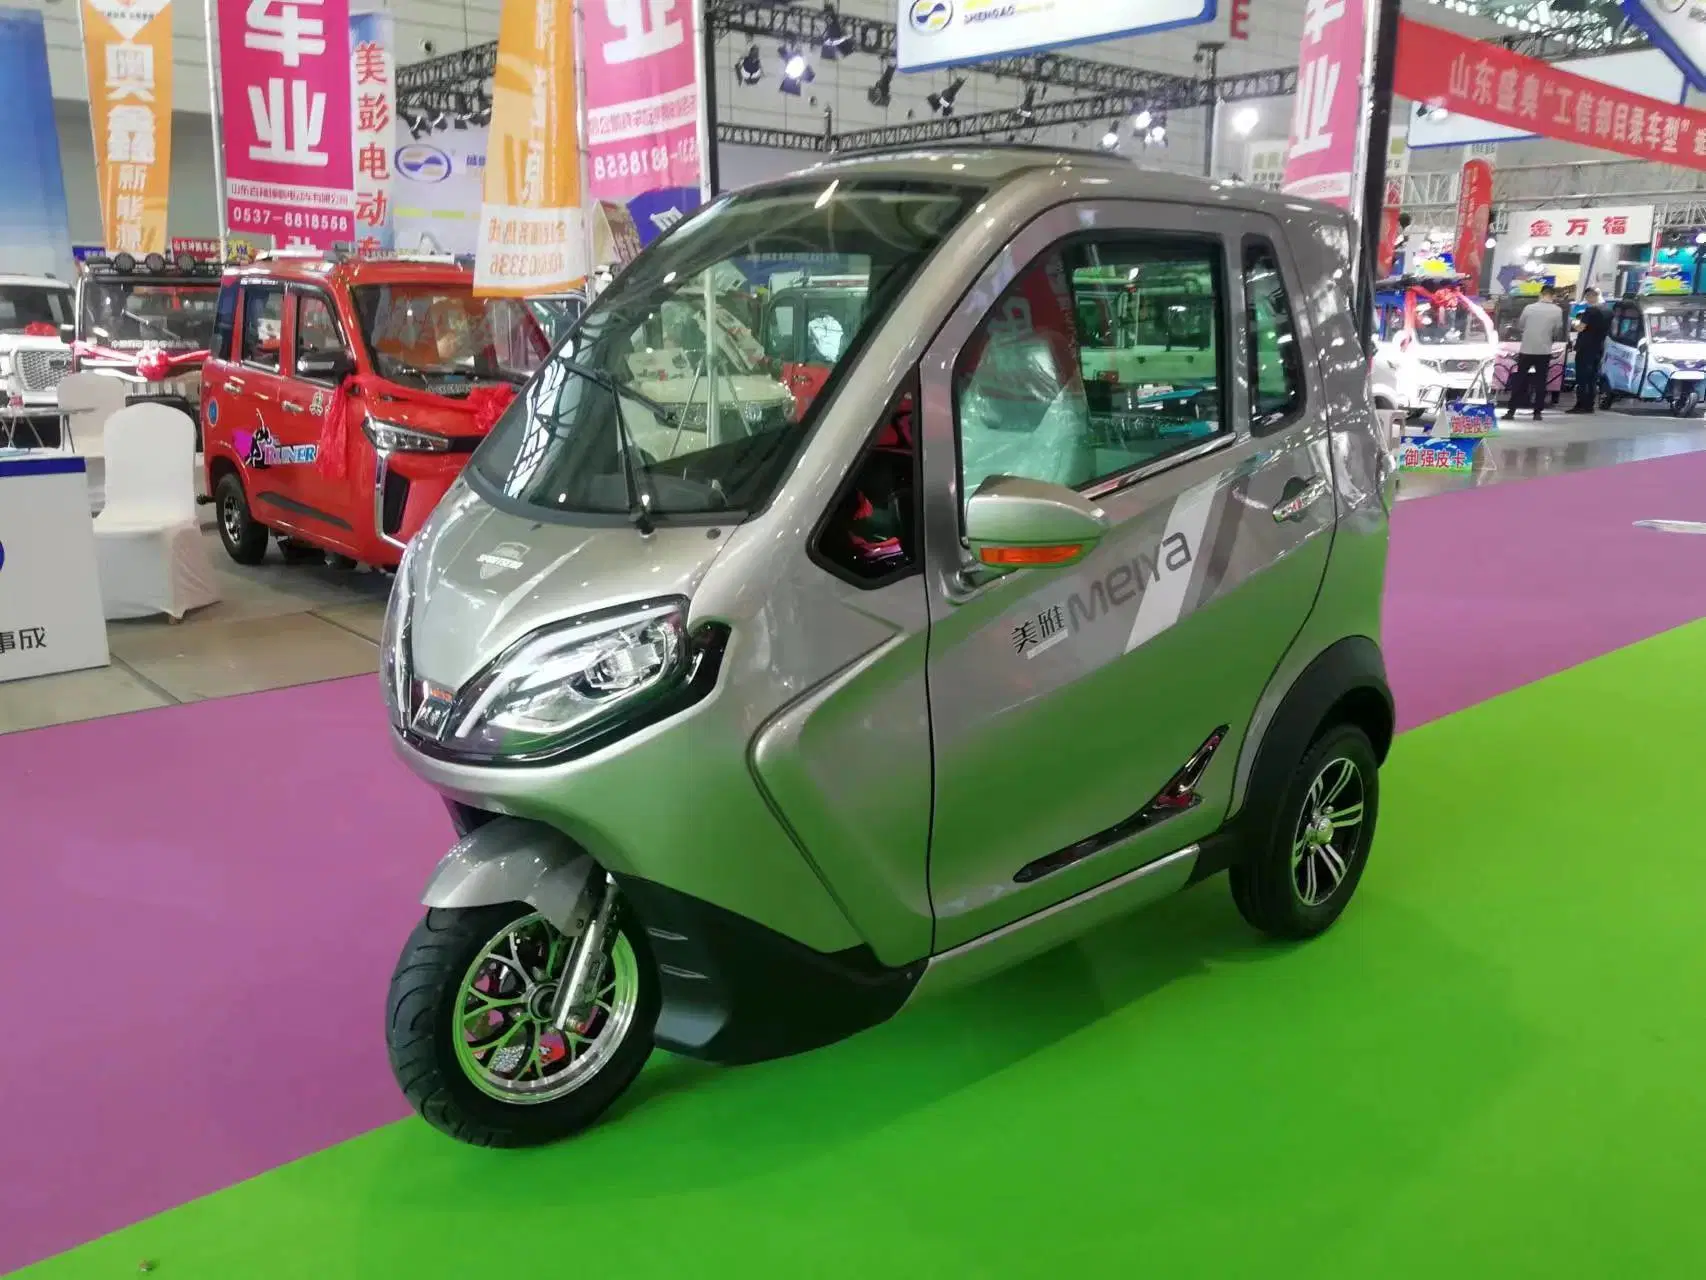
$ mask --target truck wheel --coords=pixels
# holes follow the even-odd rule
[[[513,903],[464,909],[431,909],[413,932],[398,961],[388,997],[387,1041],[393,1074],[409,1102],[424,1119],[449,1136],[474,1145],[508,1147],[539,1145],[567,1137],[589,1126],[629,1087],[648,1057],[661,1000],[657,976],[636,924],[624,922],[618,903],[591,983],[595,1002],[578,1022],[556,1032],[550,1012],[559,984],[565,980],[575,944],[529,905]]]
[[[1312,745],[1297,768],[1262,848],[1247,861],[1233,866],[1229,874],[1234,901],[1245,920],[1258,929],[1278,938],[1305,939],[1323,932],[1340,916],[1360,881],[1374,834],[1378,808],[1378,766],[1370,740],[1360,728],[1344,724],[1328,731]]]
[[[264,561],[270,535],[269,530],[253,518],[240,477],[235,472],[227,471],[216,484],[214,497],[221,540],[229,556],[238,564],[257,565]]]

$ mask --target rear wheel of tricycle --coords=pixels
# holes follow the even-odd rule
[[[388,999],[387,1041],[393,1073],[412,1106],[428,1122],[453,1138],[475,1145],[505,1147],[540,1145],[571,1136],[596,1120],[632,1083],[649,1055],[661,998],[657,978],[637,924],[623,918],[619,901],[586,968],[585,999],[558,1030],[557,993],[576,968],[584,934],[568,937],[532,907],[518,903],[462,909],[432,909],[413,932],[397,964]]]
[[[235,472],[227,471],[217,482],[214,495],[221,541],[229,556],[238,564],[257,565],[264,561],[270,536],[269,530],[255,520],[248,504],[241,479]]]

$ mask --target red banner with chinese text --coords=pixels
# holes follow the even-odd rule
[[[1362,123],[1360,82],[1368,13],[1367,0],[1311,0],[1305,11],[1299,58],[1298,82],[1281,189],[1284,193],[1331,202],[1345,209],[1353,206],[1358,196],[1352,189]]]
[[[1616,88],[1497,46],[1401,17],[1395,83],[1396,95],[1481,120],[1642,159],[1706,171],[1706,113]]]
[[[1493,173],[1491,165],[1485,159],[1470,159],[1464,163],[1460,178],[1454,260],[1457,271],[1467,278],[1466,291],[1480,294],[1486,242],[1490,221],[1493,190]]]

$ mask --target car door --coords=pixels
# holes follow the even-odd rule
[[[292,477],[297,498],[311,508],[327,539],[342,545],[373,516],[371,476],[364,485],[356,474],[361,469],[353,464],[360,442],[346,440],[346,456],[343,467],[321,468],[318,455],[328,415],[342,411],[340,386],[344,372],[354,369],[354,357],[331,294],[316,285],[291,284],[286,329],[288,366],[280,404],[281,437],[299,461]],[[335,359],[339,372],[330,373],[303,366]]]
[[[296,415],[286,413],[287,383],[284,374],[286,286],[278,280],[252,278],[244,281],[239,306],[236,361],[221,372],[222,415],[231,414],[232,445],[242,462],[251,506],[260,522],[286,531],[314,528],[314,512],[301,490],[301,468],[287,448],[299,433],[294,424]]]
[[[1640,317],[1636,308],[1626,302],[1618,302],[1613,308],[1604,357],[1602,375],[1613,391],[1622,394],[1639,394],[1638,368],[1640,357]]]
[[[1229,806],[1234,768],[1253,707],[1309,613],[1325,567],[1334,522],[1326,415],[1311,336],[1291,302],[1305,296],[1276,224],[1252,214],[1122,202],[1060,208],[1028,226],[971,291],[923,361],[926,540],[931,619],[928,677],[935,783],[929,877],[941,952],[1188,846],[1219,826]],[[971,557],[965,540],[964,501],[989,475],[1020,475],[1074,489],[1101,507],[1109,533],[1087,557],[1066,567],[1023,568],[996,578]],[[1105,346],[1090,347],[1075,317],[1078,293],[1113,288],[1128,295]],[[1202,777],[1170,806],[1154,806],[1172,779],[1208,754]]]

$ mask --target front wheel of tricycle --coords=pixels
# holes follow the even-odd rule
[[[472,1145],[510,1147],[540,1145],[572,1136],[593,1122],[632,1084],[650,1053],[660,1002],[658,980],[637,924],[617,910],[610,915],[598,956],[590,959],[581,1008],[558,1030],[556,994],[578,959],[578,937],[568,937],[527,904],[514,903],[463,909],[431,909],[414,931],[399,958],[388,997],[387,1041],[394,1077],[416,1112],[442,1132]]]
[[[1700,398],[1697,391],[1690,389],[1675,396],[1671,399],[1670,408],[1672,415],[1679,418],[1690,417],[1694,415],[1700,402]]]

